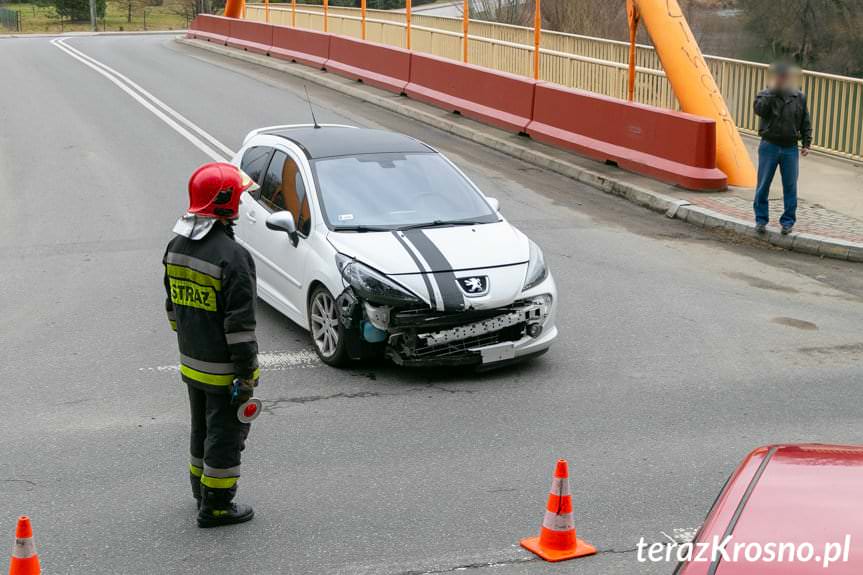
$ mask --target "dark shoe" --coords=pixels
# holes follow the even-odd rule
[[[239,505],[232,502],[237,492],[236,485],[227,489],[218,489],[202,486],[201,490],[202,498],[201,506],[197,518],[198,527],[205,528],[216,527],[241,523],[251,520],[254,516],[254,512],[251,506],[245,505]]]
[[[781,230],[781,234],[784,235],[789,235],[793,230],[793,226],[783,226]]]
[[[757,223],[755,229],[756,233],[761,234],[767,233],[766,232],[766,224],[762,223]]]
[[[248,505],[230,503],[227,508],[221,509],[215,509],[207,507],[202,507],[199,512],[197,518],[197,523],[200,528],[209,528],[242,523],[249,521],[254,517],[254,511],[252,507]]]

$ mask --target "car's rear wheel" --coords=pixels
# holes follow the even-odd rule
[[[344,335],[344,327],[341,322],[339,309],[335,299],[329,291],[323,286],[317,286],[313,291],[309,300],[309,313],[311,337],[317,354],[324,363],[336,367],[344,366],[348,361]]]

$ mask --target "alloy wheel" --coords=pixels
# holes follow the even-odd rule
[[[314,342],[320,353],[328,358],[334,355],[338,349],[339,339],[339,320],[337,306],[332,296],[323,290],[314,295],[311,305],[311,329]]]

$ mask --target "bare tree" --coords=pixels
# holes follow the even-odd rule
[[[498,22],[517,25],[525,25],[531,20],[530,16],[532,12],[531,2],[527,2],[524,0],[470,0],[470,16],[473,18]]]
[[[743,9],[749,30],[756,36],[765,52],[765,58],[788,58],[805,67],[818,67],[844,73],[859,73],[863,67],[863,54],[861,54],[860,25],[863,0],[783,0],[781,10],[777,10],[776,3],[765,0],[738,0],[739,6]]]

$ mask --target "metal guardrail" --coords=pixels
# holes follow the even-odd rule
[[[12,30],[16,32],[20,32],[21,28],[20,14],[18,11],[0,7],[0,29],[5,29]]]
[[[542,37],[541,62],[541,79],[570,87],[623,99],[627,97],[628,43],[565,33],[544,31]],[[807,96],[812,117],[815,149],[853,160],[863,160],[863,79],[804,71],[802,87]],[[491,22],[471,20],[469,32],[469,61],[474,64],[526,76],[532,76],[533,29]],[[711,56],[704,57],[740,130],[752,134],[757,133],[758,121],[752,108],[755,95],[767,82],[768,67],[764,64]],[[455,18],[414,14],[412,18],[411,48],[416,51],[454,59],[462,59],[462,20]],[[656,52],[651,46],[639,45],[636,51],[637,72],[635,99],[641,103],[674,109],[679,107]],[[403,47],[406,42],[405,14],[399,12],[368,10],[365,37],[374,42]],[[328,11],[328,30],[333,33],[359,38],[361,34],[360,10],[354,8],[330,7]],[[301,28],[323,31],[323,14],[320,6],[301,5],[296,12],[296,25]],[[291,25],[291,7],[269,5],[268,18],[272,24]],[[262,5],[247,5],[245,18],[261,21],[267,20],[267,12]]]

